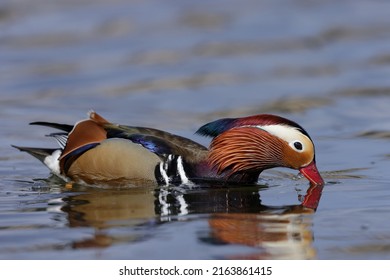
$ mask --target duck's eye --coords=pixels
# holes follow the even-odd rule
[[[302,143],[298,141],[295,141],[293,144],[295,148],[299,151],[302,151],[303,147]]]

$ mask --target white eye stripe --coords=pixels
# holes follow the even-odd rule
[[[287,142],[290,147],[297,152],[301,153],[310,150],[314,151],[314,147],[309,137],[308,137],[299,130],[299,128],[281,124],[275,125],[267,125],[261,126],[259,125],[255,126],[249,125],[246,127],[255,127],[262,130],[266,131],[271,134]],[[295,146],[295,142],[299,142],[302,148],[300,149]]]
[[[274,135],[287,142],[293,144],[298,139],[302,137],[307,137],[301,133],[298,128],[293,127],[285,125],[267,125],[265,126],[255,126],[258,128],[266,131],[273,135]]]

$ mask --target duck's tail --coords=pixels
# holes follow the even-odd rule
[[[14,145],[10,145],[13,147],[21,151],[26,152],[39,160],[43,163],[47,157],[52,155],[58,149],[42,148],[24,147]]]

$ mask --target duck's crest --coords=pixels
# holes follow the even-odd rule
[[[224,118],[206,124],[199,128],[196,132],[196,134],[202,135],[202,136],[215,137],[224,132],[234,127],[237,119],[233,118]]]
[[[214,121],[206,124],[199,128],[196,132],[196,134],[212,137],[216,137],[226,131],[235,127],[255,126],[262,127],[260,126],[277,125],[286,125],[295,128],[305,135],[310,138],[307,132],[297,123],[279,116],[274,115],[270,114],[260,114],[251,116],[239,118],[225,118]]]

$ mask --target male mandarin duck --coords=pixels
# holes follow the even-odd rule
[[[40,160],[56,175],[68,181],[92,184],[122,184],[140,181],[149,181],[162,185],[206,181],[248,184],[257,182],[259,175],[263,170],[276,167],[285,167],[299,170],[312,184],[324,184],[324,182],[316,167],[314,145],[309,135],[301,126],[294,122],[276,115],[263,114],[239,118],[227,118],[214,121],[204,125],[195,133],[213,138],[209,149],[189,139],[163,131],[151,128],[129,126],[114,124],[92,111],[88,119],[77,122],[74,126],[47,122],[35,122],[30,124],[48,126],[65,131],[48,135],[54,137],[60,145],[59,149],[21,147],[13,146],[20,150],[27,152]]]

